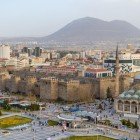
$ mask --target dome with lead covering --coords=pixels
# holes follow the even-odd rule
[[[135,99],[138,99],[140,97],[137,95],[133,95],[134,100]]]
[[[119,98],[126,99],[133,99],[137,100],[140,99],[140,90],[136,90],[136,91],[132,89],[131,90],[125,91],[121,94],[120,93]]]
[[[137,75],[133,78],[136,80],[140,80],[140,73],[139,75]]]

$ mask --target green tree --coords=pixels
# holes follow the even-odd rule
[[[100,103],[98,109],[104,110],[103,109],[103,108],[101,104]]]
[[[139,127],[137,121],[135,121],[134,128],[139,129]]]
[[[107,94],[107,98],[112,98],[111,93],[111,91],[109,87],[108,87],[106,92]]]
[[[7,110],[7,111],[11,110],[11,106],[9,104],[7,100],[6,99],[3,103],[3,109]]]
[[[32,111],[36,111],[40,109],[40,108],[39,104],[36,104],[34,103],[30,105],[29,109]]]
[[[0,109],[0,116],[2,116],[2,111]]]
[[[131,125],[131,123],[129,119],[128,118],[127,125],[129,128]]]

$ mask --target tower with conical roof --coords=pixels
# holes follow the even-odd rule
[[[115,81],[116,79],[115,84],[116,82],[115,87],[115,91],[114,98],[118,97],[119,95],[119,55],[118,50],[118,46],[117,44],[116,53],[116,63],[115,72],[116,76],[115,74],[116,77]]]

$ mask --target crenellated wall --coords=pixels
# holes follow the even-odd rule
[[[76,102],[77,101],[82,101],[91,100],[95,97],[94,96],[90,94],[94,94],[93,90],[91,89],[93,88],[92,84],[81,84],[79,80],[75,80],[65,81],[60,80],[60,81],[56,79],[42,79],[40,87],[40,98],[42,99],[51,100],[55,100],[59,98],[66,101]]]
[[[77,78],[76,79],[78,80],[71,79],[67,80],[63,79],[58,79],[54,77],[42,78],[38,79],[38,76],[36,79],[36,74],[32,75],[34,76],[27,75],[23,73],[22,72],[20,76],[20,73],[14,74],[10,77],[9,73],[4,72],[0,74],[0,90],[8,90],[12,93],[21,93],[28,94],[32,93],[38,95],[43,100],[56,100],[59,98],[66,101],[75,101],[73,102],[80,101],[90,101],[95,99],[93,98],[101,98],[103,99],[107,97],[107,89],[110,88],[111,94],[113,96],[114,96],[115,90],[115,77],[109,77],[97,79],[87,78],[85,78],[81,80]],[[120,79],[120,93],[125,90],[130,88],[130,78],[132,78],[128,75],[129,76],[121,76]]]

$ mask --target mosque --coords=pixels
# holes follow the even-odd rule
[[[118,96],[115,100],[115,106],[116,112],[124,114],[124,116],[129,117],[134,117],[139,118],[140,116],[140,75],[138,75],[134,77],[134,80],[131,88],[130,89],[130,90],[125,91]]]
[[[115,95],[115,99],[114,106],[117,113],[121,113],[122,114],[126,117],[132,117],[139,118],[140,116],[140,75],[136,75],[134,78],[134,80],[132,84],[131,85],[130,89],[123,92],[124,93],[119,94],[119,65],[118,48],[117,46],[116,55],[116,84],[115,88],[116,90]]]

